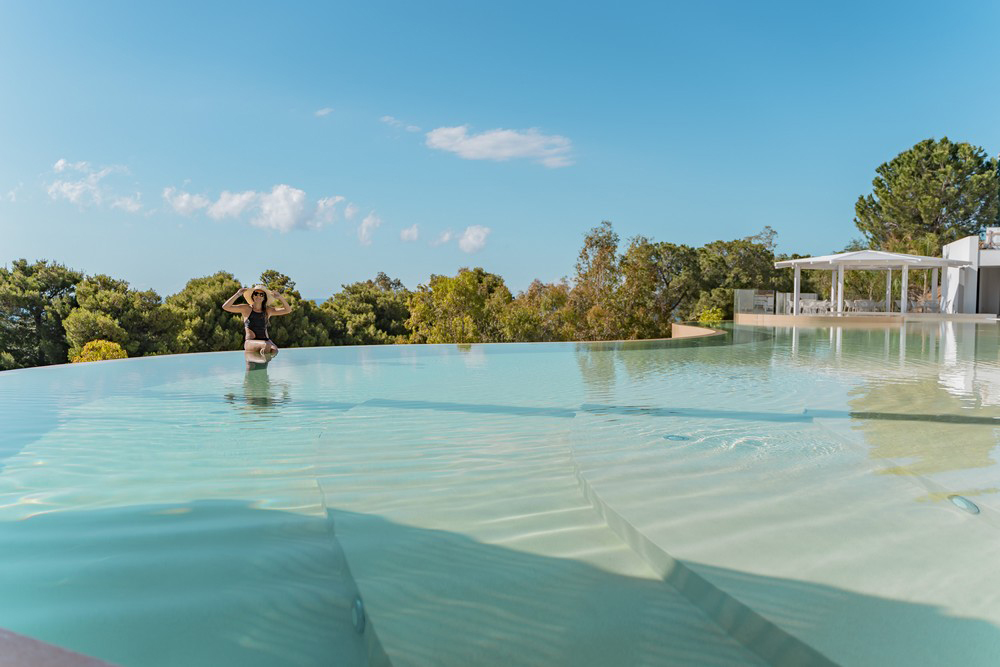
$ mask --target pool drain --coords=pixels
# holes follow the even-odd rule
[[[948,498],[952,503],[963,510],[973,514],[979,514],[981,509],[973,502],[959,495],[950,495]]]
[[[364,607],[363,603],[359,595],[354,598],[351,613],[353,626],[360,635],[364,632],[366,623]]]
[[[670,434],[662,436],[664,439],[674,441],[684,441],[690,439],[686,436]]]

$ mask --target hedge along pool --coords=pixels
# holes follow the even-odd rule
[[[735,328],[722,338],[672,342],[406,346],[286,349],[265,369],[247,370],[240,352],[136,359],[0,373],[0,627],[122,665],[509,664],[993,664],[1000,651],[1000,601],[997,428],[1000,423],[1000,335],[996,325],[949,324],[886,330]]]

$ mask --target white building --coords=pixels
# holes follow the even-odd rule
[[[944,246],[942,254],[943,258],[970,261],[970,266],[947,268],[947,278],[943,281],[944,301],[944,311],[950,313],[978,313],[1000,315],[1000,228],[987,228],[985,240],[981,240],[979,236],[969,236]]]

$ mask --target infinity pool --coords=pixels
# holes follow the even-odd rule
[[[267,367],[248,369],[241,352],[135,359],[0,373],[0,627],[125,666],[392,665],[995,665],[1000,651],[1000,467],[996,460],[1000,420],[1000,329],[995,325],[949,323],[892,330],[734,328],[724,336],[691,342],[405,346],[286,349]]]

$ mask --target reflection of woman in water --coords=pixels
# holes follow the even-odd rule
[[[246,370],[243,383],[244,395],[247,404],[254,408],[269,408],[289,401],[289,388],[287,383],[283,382],[272,383],[268,377],[267,368],[271,357],[265,355],[261,350],[245,350]],[[226,400],[232,403],[236,403],[236,395],[231,392],[225,395]],[[272,391],[277,388],[280,392]]]
[[[283,296],[272,292],[262,285],[256,285],[251,288],[241,288],[223,304],[222,308],[228,312],[241,314],[244,318],[245,338],[244,349],[248,352],[260,353],[270,356],[277,355],[278,349],[268,334],[268,322],[270,317],[290,314],[292,309]],[[247,303],[241,304],[234,304],[241,294]],[[275,299],[281,303],[279,307],[269,306]]]

